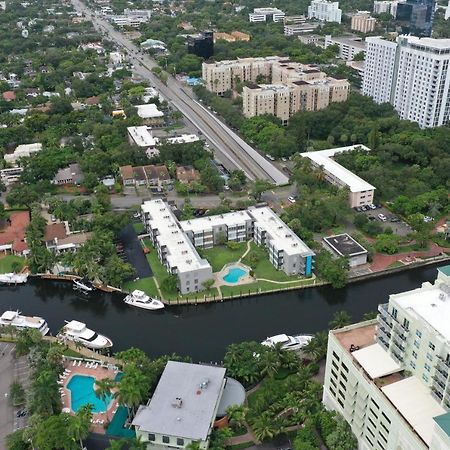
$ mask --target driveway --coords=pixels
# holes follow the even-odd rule
[[[122,230],[119,235],[119,239],[123,244],[125,254],[129,263],[132,264],[136,272],[136,277],[141,278],[149,277],[153,275],[152,271],[135,232],[133,226],[130,224]]]
[[[0,343],[0,422],[0,450],[6,450],[6,442],[5,440],[6,436],[14,431],[14,417],[15,419],[14,409],[11,405],[9,396],[10,386],[14,378],[14,356],[13,358],[14,345],[10,343]]]

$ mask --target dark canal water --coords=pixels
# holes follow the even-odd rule
[[[70,283],[35,279],[21,287],[0,287],[0,312],[9,309],[19,309],[23,314],[43,316],[47,321],[52,333],[56,334],[66,320],[75,319],[86,323],[89,327],[110,337],[114,343],[114,350],[121,350],[133,346],[140,347],[152,357],[173,352],[185,355],[191,355],[194,361],[221,361],[227,344],[248,340],[261,340],[268,336],[284,332],[288,334],[299,333],[313,333],[327,328],[328,323],[336,311],[344,309],[350,313],[353,321],[358,321],[365,312],[376,310],[378,304],[387,302],[389,294],[401,292],[419,287],[422,282],[435,280],[437,266],[429,266],[393,275],[353,284],[342,290],[335,290],[328,287],[301,290],[295,292],[270,295],[196,306],[172,306],[161,312],[146,311],[125,305],[122,301],[122,295],[98,293],[85,297],[73,291]]]

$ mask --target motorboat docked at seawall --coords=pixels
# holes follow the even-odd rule
[[[129,305],[149,310],[156,310],[163,309],[165,306],[161,301],[150,297],[140,290],[135,290],[125,297],[124,302]]]
[[[6,274],[0,274],[0,284],[22,284],[26,283],[28,278],[28,274],[4,273]]]
[[[45,335],[50,331],[47,323],[43,318],[35,316],[25,316],[20,314],[19,311],[5,311],[0,317],[0,326],[13,326],[19,330],[30,329],[34,329],[39,331],[43,335]]]
[[[113,344],[111,340],[105,336],[97,333],[91,329],[87,328],[86,324],[75,320],[74,320],[67,322],[67,320],[65,325],[58,334],[57,337],[63,340],[71,340],[92,349],[102,349],[111,347]]]
[[[85,278],[80,278],[82,279],[75,279],[73,280],[74,286],[74,288],[82,292],[87,293],[88,293],[94,290],[94,286],[93,285],[90,281]]]
[[[284,334],[280,334],[268,338],[261,343],[263,345],[268,347],[272,347],[276,344],[282,344],[282,348],[286,350],[300,350],[308,344],[311,340],[313,336],[311,335],[303,335],[291,336]]]

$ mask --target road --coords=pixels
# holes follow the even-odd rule
[[[152,83],[170,103],[184,115],[187,121],[191,122],[211,143],[215,149],[216,156],[227,168],[243,170],[250,180],[265,179],[277,185],[283,185],[289,182],[288,177],[229,128],[207,109],[193,98],[192,93],[170,75],[166,84],[162,83],[150,70],[158,64],[147,55],[139,54],[139,50],[125,35],[114,29],[110,23],[94,14],[86,5],[79,0],[72,0],[75,10],[91,18],[95,28],[105,34],[126,52],[135,68],[135,72],[144,78],[149,79]]]

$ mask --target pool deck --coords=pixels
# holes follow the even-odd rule
[[[213,274],[214,280],[213,287],[228,286],[236,286],[248,284],[253,283],[256,281],[250,274],[251,268],[247,266],[240,262],[236,262],[232,263],[227,263],[220,271]],[[223,278],[229,273],[229,269],[238,268],[246,272],[246,274],[242,275],[237,282],[233,283],[232,282],[228,282]]]
[[[70,414],[74,414],[71,408],[71,392],[67,387],[68,383],[74,375],[92,376],[97,380],[108,378],[115,379],[118,371],[107,368],[100,365],[95,369],[93,368],[86,367],[86,362],[83,362],[80,367],[79,365],[73,366],[73,360],[67,360],[63,367],[71,372],[63,379],[63,383],[60,387],[62,388],[62,393],[61,398],[63,410],[70,410]],[[117,399],[113,398],[106,412],[98,413],[93,413],[93,421],[103,421],[103,423],[92,423],[90,431],[95,433],[104,434],[106,433],[106,427],[112,419],[119,405]]]

